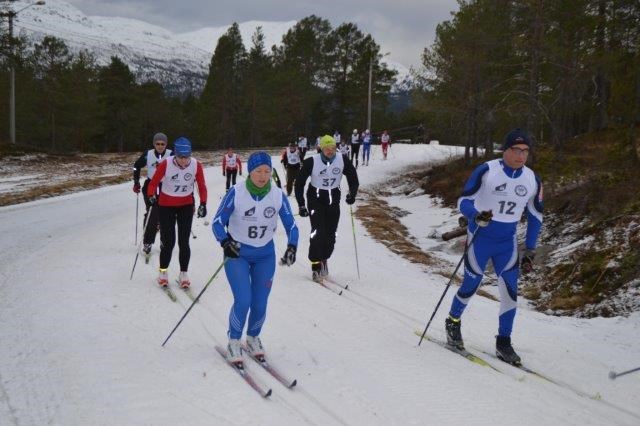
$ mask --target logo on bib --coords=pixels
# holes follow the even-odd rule
[[[256,210],[255,206],[250,209],[246,211],[245,211],[244,215],[245,217],[249,216],[253,216],[255,214],[255,210]]]
[[[269,218],[273,217],[276,213],[276,209],[273,207],[268,207],[264,210],[263,214],[265,218]]]
[[[184,175],[184,179],[187,181],[191,180],[193,176],[191,175],[193,174],[187,173]]]
[[[327,174],[327,169],[324,169],[319,172],[320,175],[324,175]]]
[[[177,172],[175,175],[171,176],[171,180],[174,181],[178,179],[179,178],[179,174]]]
[[[507,185],[507,183],[503,183],[503,184],[496,186],[492,192],[495,195],[501,196],[505,196],[507,195],[506,191]]]
[[[334,175],[340,174],[342,170],[338,167],[334,167],[332,171]]]
[[[515,189],[515,193],[519,196],[523,197],[527,195],[528,192],[526,187],[523,185],[517,185]]]

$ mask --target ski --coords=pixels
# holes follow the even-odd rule
[[[286,387],[290,389],[297,385],[297,379],[291,380],[284,377],[277,369],[270,365],[266,359],[262,356],[258,357],[254,356],[247,350],[246,346],[243,346],[243,351],[245,352],[257,363],[265,370]]]
[[[168,285],[166,286],[159,286],[162,291],[174,302],[178,301],[177,300],[177,297],[169,287]]]
[[[491,364],[482,358],[478,356],[471,353],[465,349],[462,349],[448,345],[447,343],[433,338],[429,336],[425,335],[425,339],[438,345],[452,352],[457,354],[470,361],[481,366],[490,368],[495,371],[502,373],[503,372],[496,368]],[[418,336],[422,337],[422,331],[416,330],[413,332]]]
[[[312,280],[311,281],[316,284],[317,284],[326,289],[338,295],[342,295],[343,290],[338,290],[326,284],[323,278],[320,282]]]
[[[227,364],[232,368],[243,378],[246,383],[250,386],[264,398],[268,397],[272,394],[272,390],[270,388],[265,391],[253,378],[246,370],[243,364],[238,365],[231,362],[228,359],[227,351],[220,346],[216,345],[215,348],[217,352],[221,355]]]
[[[195,297],[192,292],[190,287],[186,287],[188,288],[182,288],[182,290],[192,302],[195,302]],[[176,279],[176,283],[180,288],[180,283],[178,279]]]
[[[324,277],[325,281],[330,283],[345,290],[346,290],[349,288],[349,284],[348,283],[345,285],[336,281],[332,278],[328,277]]]

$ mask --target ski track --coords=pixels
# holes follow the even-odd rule
[[[231,293],[222,270],[163,349],[160,345],[192,302],[175,284],[176,304],[156,288],[157,254],[148,263],[138,262],[133,280],[128,279],[137,247],[133,241],[135,201],[128,183],[0,209],[0,278],[0,322],[4,334],[0,353],[0,424],[191,424],[310,424],[315,425],[376,424],[638,424],[638,408],[637,376],[628,376],[611,383],[605,376],[611,366],[630,367],[640,350],[629,338],[639,329],[637,318],[615,320],[556,318],[522,309],[517,324],[516,344],[527,364],[558,382],[554,385],[490,357],[498,303],[475,297],[466,314],[463,331],[468,348],[498,368],[502,373],[472,363],[429,341],[418,347],[414,329],[422,330],[444,287],[447,278],[422,272],[424,267],[407,262],[368,237],[363,227],[356,223],[362,279],[357,281],[349,207],[343,204],[336,251],[329,264],[331,277],[350,287],[339,296],[313,283],[307,257],[309,220],[297,217],[301,236],[297,263],[290,268],[277,266],[268,317],[262,335],[271,362],[288,378],[299,380],[296,387],[288,390],[253,361],[247,360],[247,368],[260,384],[274,389],[270,399],[260,398],[214,351],[215,344],[225,345]],[[196,297],[222,259],[221,250],[202,220],[194,220],[190,275]],[[402,165],[447,157],[448,147],[394,146],[395,156],[409,158]],[[392,162],[371,161],[371,166],[358,168],[364,188],[397,171]],[[444,300],[428,334],[443,339],[443,324],[453,291]],[[224,187],[216,167],[206,170],[210,199],[215,200]],[[280,226],[276,235],[277,258],[284,252],[284,232]],[[168,276],[172,285],[178,273],[176,246]],[[555,347],[554,341],[567,341],[566,351]],[[215,211],[217,202],[209,202],[210,211]]]

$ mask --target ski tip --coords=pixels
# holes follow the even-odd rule
[[[268,389],[264,395],[263,394],[263,398],[267,398],[271,396],[272,392],[272,389]]]
[[[294,379],[288,387],[288,388],[292,388],[296,386],[297,384],[297,379]]]
[[[339,296],[342,295],[343,291],[341,289],[338,294]]]

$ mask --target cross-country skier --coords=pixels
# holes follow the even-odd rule
[[[281,189],[271,185],[272,165],[270,155],[263,151],[251,153],[247,163],[249,177],[246,181],[233,186],[223,199],[212,222],[212,227],[215,238],[222,244],[226,261],[224,267],[234,298],[229,317],[228,344],[229,362],[242,363],[241,345],[240,340],[249,313],[246,342],[248,350],[256,357],[264,356],[264,349],[258,336],[265,322],[268,298],[273,283],[276,261],[273,237],[279,215],[288,237],[288,245],[281,262],[289,267],[295,262],[298,239],[298,230],[288,201]]]
[[[335,130],[333,136],[334,140],[336,141],[336,145],[339,146],[341,142],[341,135],[338,130]]]
[[[147,257],[147,262],[150,253],[152,245],[155,241],[156,235],[158,228],[158,214],[157,209],[152,209],[149,216],[149,210],[151,205],[147,191],[150,180],[153,178],[157,165],[163,160],[171,155],[171,150],[166,149],[167,143],[167,136],[163,133],[156,133],[153,138],[153,144],[154,148],[144,152],[136,161],[133,168],[133,179],[134,181],[133,190],[136,194],[141,191],[140,182],[140,174],[142,168],[147,167],[147,177],[142,187],[142,193],[146,208],[143,222],[147,225],[143,239],[143,251]]]
[[[292,142],[287,149],[283,153],[281,158],[281,162],[286,171],[286,188],[287,196],[291,195],[293,189],[293,185],[301,166],[302,157],[299,148]]]
[[[231,185],[235,185],[238,172],[242,177],[242,163],[238,155],[239,154],[234,153],[232,147],[229,147],[226,154],[224,155],[222,163],[222,175],[226,177],[226,185],[225,187],[228,192]]]
[[[349,158],[351,151],[351,149],[349,145],[346,140],[342,140],[340,144],[337,147],[338,152],[342,155],[347,156],[345,157]]]
[[[349,192],[345,198],[347,204],[354,204],[359,184],[357,172],[346,156],[336,154],[336,146],[335,141],[329,134],[321,137],[320,146],[322,152],[304,160],[303,165],[295,184],[295,193],[299,208],[300,217],[310,217],[311,227],[309,253],[308,257],[311,262],[313,281],[322,282],[323,278],[328,275],[328,260],[333,252],[336,239],[336,235],[340,214],[340,185],[343,174],[347,177]],[[305,206],[304,188],[309,177],[311,178],[307,191],[307,201]]]
[[[383,159],[386,160],[387,158],[388,147],[390,146],[390,137],[387,130],[384,130],[382,135],[381,136],[380,141],[381,139],[381,146],[383,155]]]
[[[197,182],[200,203],[196,215],[201,218],[206,216],[207,191],[203,169],[201,163],[192,157],[191,143],[186,137],[180,137],[174,143],[174,156],[170,157],[159,164],[148,188],[148,194],[150,201],[158,210],[160,224],[161,240],[160,265],[159,269],[158,284],[163,287],[168,285],[168,270],[176,238],[176,223],[178,231],[180,273],[178,279],[181,288],[186,289],[191,285],[187,274],[190,257],[190,250],[189,241],[195,205],[194,192],[194,186]],[[156,197],[156,190],[160,185],[160,195]]]
[[[369,129],[366,129],[362,136],[362,146],[363,150],[362,153],[363,165],[368,166],[370,155],[371,150],[372,136]]]
[[[302,159],[304,159],[308,148],[308,144],[307,139],[305,136],[300,136],[297,143],[298,147],[300,150],[302,157]]]
[[[461,315],[480,284],[487,262],[491,259],[498,278],[500,301],[499,325],[496,340],[496,356],[509,363],[519,364],[521,359],[513,349],[510,338],[516,312],[519,268],[525,273],[532,271],[537,239],[542,225],[542,182],[525,164],[531,147],[529,136],[522,129],[515,129],[506,136],[503,148],[503,158],[490,161],[477,167],[466,182],[462,196],[458,199],[458,207],[468,220],[468,241],[473,238],[472,244],[468,249],[465,261],[465,271],[463,283],[453,299],[449,315],[445,322],[448,344],[463,349],[461,330]],[[518,222],[526,210],[528,222],[524,253],[519,263],[516,231]]]
[[[357,170],[358,164],[358,158],[360,150],[360,136],[357,129],[354,129],[351,136],[351,156],[350,161],[353,166],[354,160],[355,158],[355,167]]]

